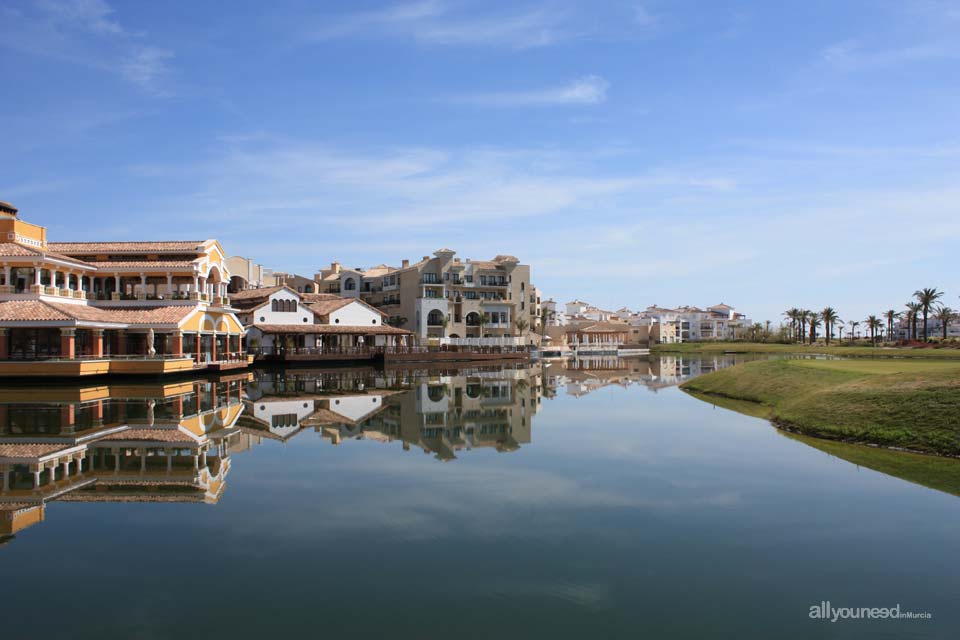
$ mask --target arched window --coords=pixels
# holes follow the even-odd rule
[[[273,312],[277,312],[279,308],[279,305],[278,300],[274,299],[271,304],[271,309]]]
[[[351,291],[356,289],[356,281],[352,277],[345,279],[343,287],[345,291],[346,290]]]
[[[429,312],[427,320],[427,324],[431,326],[442,326],[443,322],[443,314],[440,310],[434,309]]]
[[[466,325],[471,326],[480,326],[480,315],[476,312],[471,312],[466,315],[465,322],[466,320]]]

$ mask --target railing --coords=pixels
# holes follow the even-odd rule
[[[383,352],[384,348],[375,346],[351,347],[305,347],[289,348],[268,346],[250,349],[247,353],[260,356],[289,355],[368,355]]]

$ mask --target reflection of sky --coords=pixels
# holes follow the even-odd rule
[[[310,430],[284,445],[270,441],[236,457],[223,500],[217,506],[51,504],[46,521],[0,552],[5,573],[18,578],[0,587],[1,600],[26,613],[63,605],[66,613],[84,603],[133,603],[123,585],[138,584],[137,607],[119,609],[103,629],[128,631],[173,611],[189,620],[204,620],[205,607],[167,597],[196,578],[240,592],[241,608],[220,624],[238,634],[266,632],[272,615],[291,628],[431,637],[467,624],[464,636],[488,637],[509,628],[507,636],[632,637],[645,629],[652,638],[667,635],[664,619],[693,637],[711,627],[806,638],[822,629],[805,627],[807,607],[829,598],[837,605],[902,606],[940,613],[938,624],[948,625],[958,581],[951,565],[960,519],[957,498],[849,464],[782,436],[766,422],[713,407],[671,388],[653,395],[640,388],[610,387],[579,399],[564,395],[545,402],[533,421],[532,442],[509,454],[477,448],[447,464],[401,444],[351,440],[335,447]],[[45,577],[63,564],[93,590],[58,592]],[[536,617],[538,634],[522,633]],[[892,628],[864,625],[862,633]]]

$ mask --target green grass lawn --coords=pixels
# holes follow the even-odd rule
[[[960,456],[960,362],[915,360],[875,361],[789,360],[781,359],[748,362],[690,380],[681,388],[699,394],[754,403],[764,408],[751,414],[760,416],[765,411],[778,426],[810,436],[850,442],[865,443],[950,456]]]
[[[911,348],[852,346],[839,346],[835,343],[829,347],[822,345],[722,342],[689,342],[678,344],[657,344],[651,346],[651,353],[731,353],[816,354],[869,358],[913,358],[960,359],[960,348]]]

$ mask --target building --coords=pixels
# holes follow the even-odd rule
[[[227,259],[227,266],[231,274],[228,289],[229,294],[248,289],[276,286],[276,277],[273,271],[264,267],[251,259],[238,256],[233,256]]]
[[[490,260],[460,260],[451,249],[441,249],[415,263],[404,260],[399,268],[383,264],[370,269],[346,268],[335,262],[315,275],[320,292],[361,299],[386,313],[388,324],[410,330],[421,338],[447,344],[488,344],[492,346],[514,345],[518,340],[524,344],[535,334],[540,315],[539,297],[530,280],[530,267],[512,256],[500,255]]]
[[[662,343],[672,343],[707,340],[736,340],[753,324],[743,313],[737,313],[733,307],[722,303],[703,309],[687,306],[670,309],[653,305],[629,318],[627,323],[650,327],[648,331],[651,341]]]
[[[302,275],[279,272],[272,272],[273,282],[272,286],[285,286],[299,293],[320,293],[319,286],[314,280]]]
[[[231,300],[240,320],[247,329],[248,345],[255,354],[262,356],[282,356],[287,359],[299,356],[336,356],[381,349],[411,346],[412,334],[408,331],[387,325],[383,312],[356,298],[345,298],[332,294],[302,294],[285,285],[259,289],[251,289],[233,294]]]
[[[216,240],[125,242],[48,242],[45,228],[20,220],[16,207],[0,202],[0,376],[76,376],[106,374],[155,374],[247,366],[243,345],[244,330],[229,305],[227,289],[231,276],[223,249]]]

